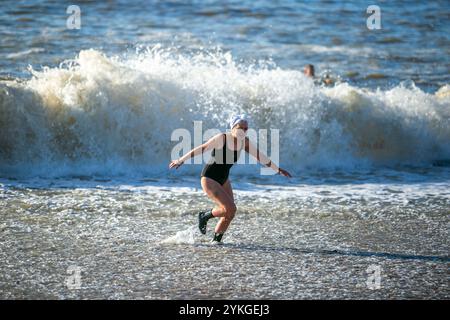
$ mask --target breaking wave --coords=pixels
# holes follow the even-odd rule
[[[10,176],[25,174],[91,174],[112,175],[132,172],[157,175],[166,170],[175,141],[171,141],[172,130],[183,127],[193,132],[193,121],[203,121],[203,130],[214,128],[225,130],[228,117],[235,112],[250,114],[251,126],[256,129],[280,129],[280,163],[294,172],[310,168],[348,168],[393,165],[429,165],[436,161],[450,159],[450,86],[444,86],[434,94],[425,93],[411,83],[404,83],[389,90],[371,90],[340,83],[333,87],[316,86],[298,70],[284,70],[269,62],[246,64],[235,61],[230,53],[219,50],[185,54],[156,46],[126,57],[110,57],[94,49],[81,51],[77,57],[54,68],[46,67],[39,71],[30,68],[32,79],[0,82],[0,174]]]

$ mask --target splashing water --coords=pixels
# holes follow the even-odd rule
[[[33,78],[25,82],[3,81],[0,85],[0,172],[11,176],[27,174],[44,174],[48,175],[83,174],[116,175],[128,173],[157,175],[163,171],[170,160],[170,152],[175,143],[169,139],[175,128],[185,128],[192,132],[194,120],[203,120],[203,130],[211,128],[225,129],[230,113],[243,112],[252,115],[251,126],[257,129],[280,128],[280,162],[295,172],[308,168],[351,168],[402,164],[429,165],[435,160],[450,159],[450,98],[447,85],[434,94],[425,93],[411,84],[406,83],[386,91],[357,88],[343,82],[332,88],[317,87],[297,70],[285,70],[269,63],[246,65],[236,63],[230,53],[218,50],[186,55],[156,46],[127,57],[108,57],[99,50],[82,50],[75,59],[67,61],[57,68],[45,68],[41,71],[31,70]],[[197,170],[187,170],[191,175]]]
[[[165,239],[160,242],[162,244],[193,244],[199,241],[198,238],[198,234],[199,232],[197,226],[193,226],[185,230],[179,231],[173,236],[169,237]]]

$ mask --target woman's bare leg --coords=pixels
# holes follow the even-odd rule
[[[224,183],[222,187],[224,188],[227,193],[231,198],[233,201],[234,203],[234,196],[231,184],[229,179],[227,179],[225,183]]]
[[[217,230],[227,230],[231,222],[231,220],[224,219],[222,216],[216,226],[215,231],[217,233],[224,233]],[[234,197],[232,188],[229,179],[227,179],[227,181],[223,184],[223,188],[230,197],[234,204]]]
[[[217,182],[212,179],[205,177],[201,177],[201,184],[204,191],[208,196],[210,198],[216,203],[216,207],[212,210],[212,215],[215,217],[219,217],[221,218],[215,229],[215,232],[223,234],[227,229],[229,225],[234,217],[236,210],[236,208],[233,197],[229,195],[225,187],[221,185]]]

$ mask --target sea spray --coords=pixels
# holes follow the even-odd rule
[[[180,127],[193,132],[193,121],[203,121],[204,130],[215,128],[225,131],[229,115],[238,112],[250,114],[252,118],[252,127],[257,129],[280,129],[280,164],[295,173],[308,168],[350,168],[401,164],[428,165],[437,160],[450,159],[450,97],[444,87],[434,95],[426,93],[412,85],[400,85],[389,90],[369,90],[342,83],[330,88],[317,87],[298,70],[284,70],[272,64],[245,65],[237,63],[229,52],[205,51],[187,55],[157,47],[127,57],[109,57],[97,50],[84,50],[74,59],[53,68],[44,67],[40,72],[30,68],[33,78],[23,82],[5,81],[0,84],[0,174],[11,176],[31,174],[46,175],[89,174],[108,175],[136,174],[155,175],[165,174],[174,142],[170,140],[171,132]],[[198,174],[198,169],[193,165],[183,169],[186,174]],[[248,174],[256,174],[257,170],[250,170]],[[245,173],[240,167],[235,170]]]
[[[200,241],[198,238],[199,238],[199,231],[197,226],[191,226],[190,228],[180,231],[179,231],[173,236],[171,236],[161,241],[160,244],[193,244]]]

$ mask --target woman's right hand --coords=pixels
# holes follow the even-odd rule
[[[178,169],[184,162],[185,161],[181,161],[178,159],[176,160],[172,160],[169,165],[169,169],[176,167],[174,168]]]

